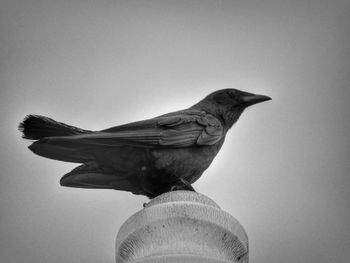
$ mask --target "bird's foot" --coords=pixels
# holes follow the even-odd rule
[[[189,182],[184,179],[180,178],[178,182],[170,188],[170,191],[183,190],[191,191],[196,192],[195,190]]]

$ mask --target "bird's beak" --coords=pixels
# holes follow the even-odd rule
[[[242,103],[246,106],[251,106],[251,105],[259,103],[264,101],[271,100],[271,98],[267,96],[263,95],[248,94],[241,97],[241,99]]]

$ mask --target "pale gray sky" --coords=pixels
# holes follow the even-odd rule
[[[33,154],[26,148],[29,143],[21,139],[16,127],[26,114],[40,114],[88,129],[99,129],[151,117],[190,106],[214,90],[224,88],[235,88],[271,96],[274,100],[249,108],[228,134],[225,144],[211,166],[194,186],[200,192],[212,198],[224,209],[236,217],[246,229],[250,242],[250,262],[269,263],[292,262],[324,263],[328,262],[347,263],[350,259],[350,199],[349,160],[350,38],[350,2],[346,0],[322,1],[257,0],[253,1],[76,1],[2,0],[0,6],[0,82],[1,138],[0,214],[0,262],[13,263],[114,262],[114,246],[116,234],[122,223],[142,206],[147,199],[124,192],[65,188],[59,186],[59,178],[77,165],[45,159]]]

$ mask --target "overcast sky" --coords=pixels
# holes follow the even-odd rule
[[[274,100],[249,108],[228,134],[225,144],[211,166],[193,186],[200,192],[214,199],[220,206],[238,219],[247,231],[250,242],[250,262],[268,263],[293,262],[324,263],[329,262],[348,263],[350,259],[350,179],[349,107],[350,93],[350,2],[346,0],[322,1],[311,0],[303,1],[273,0],[237,1],[98,1],[2,0],[0,6],[0,109],[1,113],[0,146],[0,261],[8,263],[114,262],[114,249],[116,233],[123,222],[141,208],[146,198],[128,193],[108,190],[89,190],[59,187],[59,178],[77,165],[42,158],[31,153],[27,148],[30,143],[20,138],[17,126],[26,114],[40,114],[84,128],[96,130],[151,117],[190,106],[214,90],[225,88],[235,88],[271,96]]]

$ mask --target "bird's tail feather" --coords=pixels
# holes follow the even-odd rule
[[[47,117],[38,115],[28,115],[19,125],[19,130],[23,133],[22,137],[26,139],[37,140],[45,137],[62,136],[66,136],[80,134],[88,133],[92,131],[82,129],[72,126],[59,122]]]
[[[80,148],[74,147],[61,147],[48,144],[44,142],[41,141],[46,139],[41,139],[43,140],[36,141],[29,146],[28,148],[34,153],[40,156],[42,156],[51,159],[63,161],[67,162],[82,163],[92,160],[93,160],[93,156],[90,153],[89,149]]]
[[[60,183],[62,186],[80,188],[108,189],[112,189],[132,192],[136,194],[140,194],[140,189],[134,185],[127,179],[117,175],[111,171],[107,171],[99,166],[96,162],[89,162],[77,167],[70,172],[65,175],[61,178]]]

